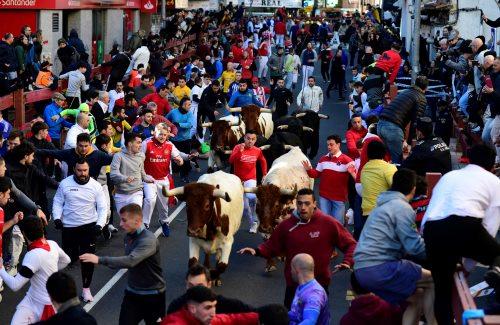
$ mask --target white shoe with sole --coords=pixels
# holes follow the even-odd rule
[[[257,233],[258,228],[259,224],[258,222],[254,222],[251,226],[249,230],[249,233],[253,234]]]
[[[91,293],[89,288],[83,288],[81,297],[83,302],[85,303],[92,302],[94,298],[93,297]]]

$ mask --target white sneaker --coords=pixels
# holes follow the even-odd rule
[[[353,211],[352,209],[348,209],[347,213],[346,214],[347,224],[349,225],[353,225],[354,221],[353,220]]]
[[[111,224],[108,225],[108,230],[112,233],[117,233],[118,231],[118,229],[117,229]]]
[[[257,233],[258,228],[259,224],[258,222],[253,222],[249,230],[249,233],[253,234]]]
[[[85,303],[92,302],[94,298],[93,297],[91,293],[89,288],[83,288],[81,297],[83,302]]]

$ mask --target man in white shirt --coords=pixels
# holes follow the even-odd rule
[[[68,265],[70,258],[55,242],[44,238],[44,227],[40,218],[33,216],[23,219],[22,231],[27,243],[28,247],[20,269],[16,276],[11,276],[3,267],[3,263],[0,258],[0,276],[4,281],[6,285],[14,291],[20,290],[26,283],[30,282],[30,287],[22,301],[18,304],[16,311],[12,319],[11,324],[31,324],[41,320],[45,320],[56,314],[46,289],[46,283],[49,276]]]
[[[493,268],[486,273],[485,280],[497,291],[497,301],[500,296],[500,246],[495,239],[500,223],[500,179],[492,173],[495,159],[495,152],[486,145],[476,145],[471,149],[469,154],[470,164],[464,168],[449,172],[442,177],[433,189],[433,194],[422,222],[423,233],[435,287],[435,299],[434,308],[437,320],[440,325],[453,324],[453,316],[451,298],[453,281],[453,274],[456,269],[456,265],[464,257],[473,259],[485,265],[489,265]]]
[[[124,98],[125,94],[123,90],[123,83],[124,82],[120,81],[116,83],[116,88],[110,91],[109,92],[109,97],[108,95],[109,100],[109,104],[107,106],[107,111],[108,113],[112,113],[116,100],[123,98]]]
[[[79,134],[84,133],[89,133],[88,127],[90,122],[90,118],[88,114],[79,113],[77,116],[76,123],[69,130],[67,134],[64,146],[64,149],[71,149],[76,147],[77,137]]]
[[[133,68],[134,69],[138,69],[139,64],[142,64],[144,68],[147,68],[149,63],[150,53],[149,48],[148,50],[147,43],[148,42],[145,38],[141,40],[141,47],[140,47],[136,50],[132,56],[132,59],[131,64]]]
[[[86,253],[95,253],[96,237],[102,232],[102,227],[106,224],[107,216],[107,207],[101,185],[89,175],[89,164],[83,157],[75,163],[74,174],[66,178],[61,182],[53,200],[53,209],[52,211],[55,227],[62,230],[62,246],[71,258],[72,263],[78,260],[80,255]],[[93,301],[93,297],[90,291],[90,285],[92,280],[94,265],[90,263],[81,263],[81,269],[83,286],[82,299],[85,302]]]
[[[304,110],[312,110],[318,113],[322,107],[323,103],[323,92],[320,87],[315,85],[315,77],[309,75],[308,80],[308,85],[301,90],[297,97],[297,105],[299,106],[299,110],[303,111]]]

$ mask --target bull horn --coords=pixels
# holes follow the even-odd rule
[[[202,127],[208,128],[212,127],[212,122],[204,122],[206,123],[202,123]]]
[[[276,128],[280,130],[284,130],[288,129],[289,126],[287,125],[280,125]]]
[[[256,193],[258,188],[256,187],[247,187],[249,188],[244,188],[244,192],[247,193]]]
[[[272,110],[268,108],[260,108],[260,113],[272,113]]]
[[[224,150],[223,153],[227,155],[231,155],[232,154],[232,150]]]
[[[298,118],[305,116],[307,114],[305,113],[298,113],[294,116]]]
[[[284,145],[284,149],[287,150],[292,150],[294,147],[295,146],[289,145]]]
[[[184,193],[184,187],[177,187],[173,189],[169,190],[166,186],[163,186],[162,189],[162,194],[166,197],[176,196],[183,195]]]
[[[233,108],[229,108],[229,112],[234,113],[241,113],[242,108],[240,107],[235,107]]]
[[[318,117],[322,119],[329,119],[329,116],[327,115],[318,113]]]
[[[258,147],[262,150],[268,150],[270,147],[270,145],[265,145]]]
[[[227,202],[231,202],[231,199],[228,193],[220,189],[215,188],[213,192],[213,197],[218,198],[224,199]]]
[[[313,129],[309,127],[304,126],[302,127],[303,131],[313,132],[314,130]]]

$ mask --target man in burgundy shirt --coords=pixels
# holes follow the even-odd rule
[[[323,213],[317,208],[314,193],[311,189],[305,188],[298,191],[296,203],[298,209],[293,211],[290,217],[279,224],[267,241],[255,248],[246,247],[237,252],[241,254],[249,254],[266,258],[278,256],[285,256],[285,269],[286,287],[284,305],[290,308],[298,284],[293,281],[291,274],[291,262],[294,256],[301,253],[306,253],[313,257],[315,265],[314,274],[315,278],[323,287],[328,294],[332,271],[329,269],[331,255],[336,247],[344,253],[343,261],[334,267],[334,272],[344,269],[350,269],[353,265],[353,253],[356,246],[356,242],[348,230],[334,218]]]
[[[258,136],[254,130],[246,130],[243,144],[236,145],[229,158],[229,163],[233,165],[234,169],[234,174],[240,178],[244,187],[255,187],[257,184],[256,166],[258,160],[260,164],[263,176],[267,175],[267,163],[261,149],[254,146]],[[244,196],[244,213],[248,216],[250,224],[250,233],[257,233],[258,221],[255,210],[256,204],[256,195],[253,193],[246,193]]]
[[[363,125],[361,116],[358,114],[353,114],[351,118],[351,125],[345,134],[347,149],[348,150],[347,154],[350,158],[354,160],[360,157],[360,154],[357,148],[356,144],[359,140],[364,138],[368,131]]]

